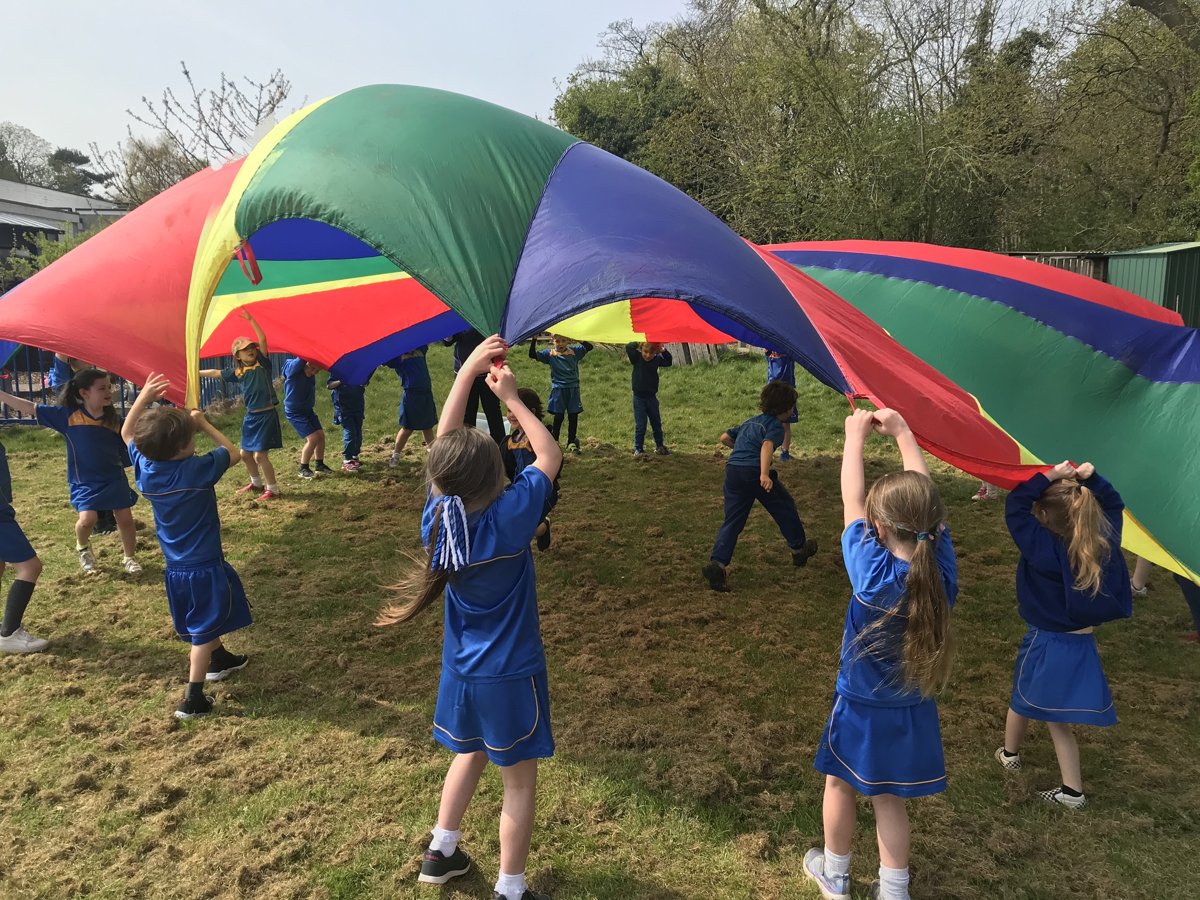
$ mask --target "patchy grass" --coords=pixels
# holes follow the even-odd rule
[[[440,612],[382,632],[370,625],[384,592],[417,545],[421,452],[415,448],[397,471],[386,468],[399,389],[394,374],[382,370],[369,388],[363,473],[303,483],[294,477],[295,438],[277,458],[286,499],[264,510],[235,495],[240,470],[219,485],[226,550],[252,596],[256,625],[228,642],[253,657],[249,669],[215,687],[220,715],[190,724],[170,718],[185,674],[186,648],[171,635],[148,503],[136,505],[145,575],[135,581],[116,576],[120,548],[114,536],[94,540],[105,575],[86,581],[75,565],[61,441],[48,431],[6,430],[19,516],[47,566],[26,623],[54,643],[47,654],[0,659],[0,896],[13,897],[488,898],[497,867],[500,778],[487,775],[465,823],[465,839],[479,871],[441,892],[415,884],[419,853],[434,817],[448,755],[429,736],[440,658]],[[810,764],[831,699],[848,586],[839,559],[838,453],[845,401],[813,382],[802,384],[794,461],[778,466],[822,550],[805,570],[795,570],[768,516],[755,512],[738,546],[728,596],[709,592],[698,575],[721,517],[721,430],[753,413],[765,366],[759,357],[664,372],[661,396],[671,457],[632,460],[628,366],[620,353],[600,351],[583,362],[583,455],[567,459],[552,551],[536,558],[559,753],[542,767],[530,881],[559,899],[816,898],[800,871],[803,852],[821,840],[821,778]],[[1114,729],[1082,729],[1081,744],[1091,808],[1077,815],[1038,805],[1034,789],[1056,783],[1054,755],[1044,728],[1034,727],[1021,776],[1007,776],[990,759],[1001,735],[1020,623],[1011,594],[1015,556],[996,504],[971,505],[975,482],[941,466],[935,474],[948,501],[961,563],[958,666],[941,705],[950,790],[912,803],[914,896],[944,898],[1186,898],[1200,895],[1195,856],[1200,818],[1200,732],[1196,704],[1200,653],[1176,640],[1188,617],[1168,579],[1160,576],[1133,621],[1104,628],[1100,643],[1123,722]],[[864,896],[877,864],[869,805],[863,804],[853,867],[856,896]],[[547,395],[548,369],[513,353],[520,378]],[[449,353],[437,347],[429,357],[439,395],[450,386]],[[868,464],[873,476],[897,465],[881,444]]]

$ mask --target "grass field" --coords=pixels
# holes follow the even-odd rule
[[[19,518],[47,566],[25,621],[31,631],[54,642],[43,655],[0,658],[0,898],[489,898],[498,862],[499,775],[487,774],[463,828],[478,870],[446,890],[414,882],[449,757],[429,736],[440,660],[441,610],[385,631],[371,626],[385,591],[415,549],[423,492],[418,449],[396,471],[386,468],[399,389],[394,374],[382,370],[369,388],[363,473],[303,483],[294,476],[295,436],[276,460],[286,498],[264,510],[234,495],[245,470],[234,471],[218,486],[227,555],[246,583],[257,623],[228,644],[252,656],[249,668],[215,687],[219,715],[185,724],[171,718],[186,673],[186,650],[170,629],[149,504],[137,503],[144,576],[120,578],[117,536],[93,539],[105,575],[85,580],[75,561],[62,441],[50,431],[5,429]],[[822,551],[797,571],[768,516],[756,511],[739,543],[727,595],[712,594],[698,575],[721,519],[722,429],[752,414],[764,369],[761,357],[664,372],[661,397],[671,457],[632,459],[628,364],[621,353],[598,351],[583,363],[583,455],[567,458],[551,551],[536,558],[558,752],[543,765],[529,879],[558,900],[816,898],[800,869],[804,851],[821,842],[821,778],[810,765],[831,701],[848,586],[837,547],[841,518],[837,479],[845,401],[813,381],[802,384],[793,462],[778,465]],[[1057,784],[1054,755],[1044,728],[1033,726],[1021,775],[1006,775],[990,758],[1001,737],[1015,651],[1023,630],[1012,594],[1016,558],[997,504],[970,504],[975,481],[938,465],[960,559],[957,669],[940,702],[950,786],[946,793],[912,802],[914,898],[1194,898],[1200,895],[1200,785],[1199,650],[1178,640],[1188,614],[1169,578],[1159,573],[1132,620],[1103,628],[1099,641],[1122,721],[1116,728],[1080,730],[1088,810],[1076,814],[1040,805],[1034,790]],[[862,804],[852,872],[856,897],[864,897],[878,865],[869,804]],[[513,353],[519,378],[547,395],[548,369]],[[438,346],[429,355],[439,397],[450,385],[450,354]],[[897,466],[881,442],[870,449],[869,477]],[[219,424],[235,436],[241,420],[233,415]]]

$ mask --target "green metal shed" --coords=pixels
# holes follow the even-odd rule
[[[1177,311],[1189,327],[1200,327],[1200,242],[1174,242],[1110,254],[1108,266],[1108,282],[1158,304]]]

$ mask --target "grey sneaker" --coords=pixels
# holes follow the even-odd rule
[[[391,468],[398,468],[400,461],[399,457],[394,451],[389,458],[388,467]]]
[[[1075,797],[1067,794],[1060,787],[1049,790],[1038,792],[1038,796],[1043,800],[1049,803],[1059,805],[1072,810],[1080,810],[1086,807],[1087,803],[1086,796]]]
[[[1011,756],[1007,755],[1004,748],[1002,747],[995,750],[994,757],[1001,766],[1006,769],[1012,771],[1019,771],[1022,767],[1022,762],[1019,753]]]
[[[98,574],[100,571],[94,556],[90,548],[84,548],[78,551],[80,564],[82,569],[85,574],[92,575]]]
[[[813,848],[807,851],[804,860],[804,869],[806,876],[817,884],[822,897],[826,900],[849,900],[849,875],[827,876],[824,872],[824,854],[822,848]]]
[[[0,653],[25,654],[39,652],[45,649],[50,643],[46,640],[35,637],[27,632],[24,628],[19,626],[13,633],[6,637],[0,635]]]
[[[142,573],[143,569],[136,559],[132,557],[125,557],[123,560],[123,568],[127,575],[137,575]]]
[[[442,885],[456,877],[466,874],[471,869],[471,859],[460,848],[456,847],[453,853],[448,856],[439,851],[426,850],[424,854],[418,881],[422,883]]]

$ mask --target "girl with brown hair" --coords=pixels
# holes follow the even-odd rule
[[[1016,772],[1022,766],[1019,750],[1031,718],[1047,722],[1060,768],[1062,786],[1038,793],[1042,799],[1075,810],[1086,806],[1073,723],[1110,727],[1117,719],[1110,691],[1102,668],[1093,631],[1095,626],[1132,615],[1132,594],[1127,566],[1120,549],[1123,503],[1117,491],[1086,462],[1077,467],[1065,461],[1015,488],[1006,501],[1006,524],[1020,552],[1016,584],[1019,614],[1029,626],[1018,653],[1003,745],[994,756],[1005,769]]]
[[[874,809],[880,856],[879,881],[872,887],[872,896],[886,900],[908,899],[910,831],[905,798],[945,791],[946,777],[935,693],[948,679],[952,658],[950,611],[957,594],[957,564],[939,494],[928,473],[923,454],[902,416],[892,409],[856,410],[847,420],[841,482],[844,510],[843,555],[853,591],[846,616],[834,705],[813,764],[826,775],[823,809],[825,847],[809,849],[804,861],[805,872],[828,900],[848,899],[850,854],[858,794],[870,796]],[[883,476],[866,492],[863,458],[865,440],[873,431],[896,440],[905,471]]]

